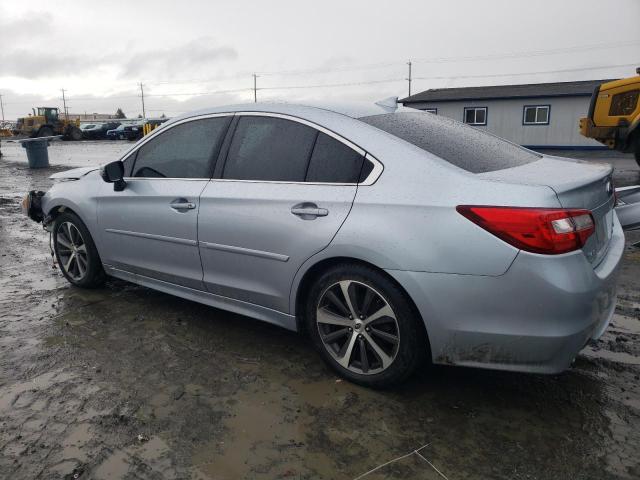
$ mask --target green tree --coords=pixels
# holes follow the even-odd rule
[[[120,119],[125,119],[126,117],[126,116],[122,110],[121,108],[118,108],[115,114],[115,118]]]

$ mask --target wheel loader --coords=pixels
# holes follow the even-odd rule
[[[79,127],[79,122],[66,120],[60,118],[58,108],[52,107],[39,107],[33,110],[33,114],[26,117],[18,118],[13,134],[18,135],[32,137],[44,137],[56,135],[63,135],[63,140],[78,140],[82,139],[82,133]]]
[[[640,164],[640,67],[635,71],[638,75],[633,77],[604,83],[596,88],[591,98],[588,116],[580,119],[579,124],[580,133],[585,137],[592,138],[612,149],[626,153],[634,153],[636,161]]]

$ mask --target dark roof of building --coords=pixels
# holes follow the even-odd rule
[[[432,102],[467,100],[525,98],[576,96],[591,96],[596,86],[611,80],[606,80],[599,80],[546,83],[493,86],[449,88],[430,89],[399,100],[399,103]]]

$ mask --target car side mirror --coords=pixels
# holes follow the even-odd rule
[[[101,170],[101,174],[102,178],[105,182],[114,184],[114,191],[121,191],[125,189],[126,183],[123,178],[124,176],[124,166],[123,162],[119,161],[115,161],[110,163],[103,166]]]

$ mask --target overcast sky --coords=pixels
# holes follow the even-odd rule
[[[413,92],[439,87],[583,80],[631,76],[640,64],[640,0],[539,0],[531,1],[483,0],[407,1],[357,0],[181,1],[111,0],[103,2],[56,0],[20,2],[0,0],[0,87],[7,120],[26,115],[35,105],[62,106],[60,88],[67,89],[69,111],[110,113],[121,107],[129,117],[141,112],[138,83],[144,82],[148,116],[170,115],[206,106],[253,101],[253,72],[258,73],[258,99],[283,101],[326,100],[374,100],[407,94],[407,61],[413,61]]]

